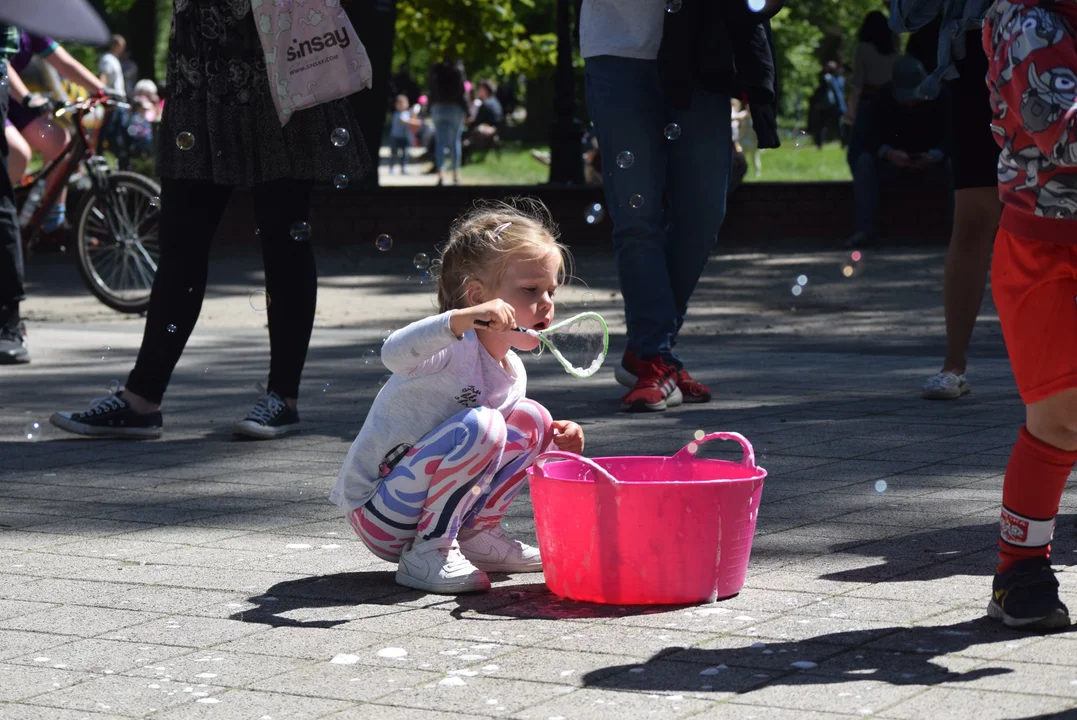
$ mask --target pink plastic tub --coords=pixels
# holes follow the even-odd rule
[[[528,470],[537,530],[547,585],[555,594],[576,600],[612,604],[681,604],[713,601],[737,594],[744,584],[766,471],[756,466],[751,444],[741,434],[721,432],[708,435],[669,457],[607,457],[590,459],[559,451],[544,452]],[[742,463],[694,457],[698,445],[714,439],[736,440],[744,449]]]

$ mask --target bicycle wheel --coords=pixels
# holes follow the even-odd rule
[[[139,313],[147,310],[160,252],[158,234],[160,185],[144,176],[129,172],[113,172],[108,177],[110,192],[106,208],[96,193],[86,192],[77,211],[76,237],[79,270],[89,290],[102,302],[111,308],[124,313]],[[116,233],[111,232],[105,213],[111,213]]]

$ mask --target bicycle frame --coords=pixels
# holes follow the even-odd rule
[[[43,178],[46,178],[45,192],[37,208],[22,230],[24,237],[24,245],[27,253],[40,233],[41,226],[47,212],[59,198],[71,177],[78,169],[80,163],[85,162],[94,193],[101,197],[107,196],[107,162],[102,158],[94,163],[93,141],[88,130],[83,126],[82,119],[87,112],[102,104],[107,109],[102,124],[103,128],[115,104],[99,98],[90,98],[58,110],[56,116],[73,111],[74,121],[74,131],[70,141],[54,159],[31,176],[15,190],[20,193],[26,192]],[[110,231],[116,230],[111,203],[103,202],[102,206],[110,211],[104,213]]]

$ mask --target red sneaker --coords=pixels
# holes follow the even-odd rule
[[[683,402],[690,403],[701,403],[710,401],[712,397],[711,391],[707,386],[692,378],[687,371],[683,369],[677,372],[676,383],[682,394]],[[647,363],[639,359],[635,352],[626,350],[620,364],[615,367],[615,378],[619,384],[631,388],[636,387],[641,370]]]
[[[710,401],[712,396],[709,388],[705,385],[693,379],[686,370],[682,369],[678,371],[676,378],[677,385],[683,396],[683,402],[688,403],[702,403]]]
[[[661,358],[654,358],[649,361],[641,361],[637,362],[638,377],[631,391],[622,398],[622,410],[634,412],[659,411],[679,405],[683,402],[682,394],[677,385],[677,369],[664,363]]]

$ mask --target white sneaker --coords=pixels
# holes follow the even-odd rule
[[[478,531],[462,529],[459,534],[459,546],[465,557],[476,567],[486,572],[520,573],[537,572],[542,571],[542,562],[539,549],[509,537],[499,525],[498,527]]]
[[[952,372],[940,372],[926,379],[922,386],[922,399],[941,400],[957,399],[971,391],[971,387],[964,374],[956,374]]]
[[[478,569],[461,553],[460,546],[455,539],[438,538],[431,540],[408,543],[400,557],[395,580],[401,585],[434,593],[449,594],[489,590],[491,585],[486,573]]]

